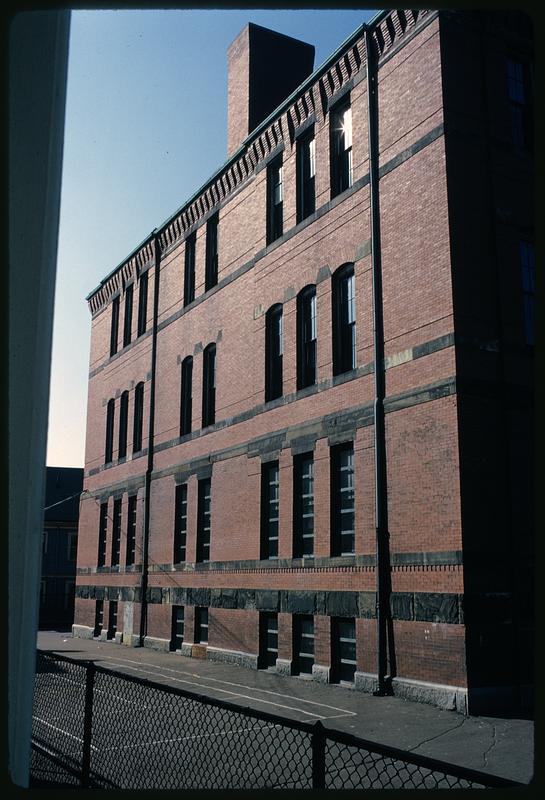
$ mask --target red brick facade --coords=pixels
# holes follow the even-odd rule
[[[92,333],[84,494],[80,516],[75,634],[95,635],[96,606],[102,603],[104,636],[111,604],[117,602],[117,633],[126,643],[171,648],[173,607],[184,606],[183,654],[233,660],[246,666],[263,667],[266,658],[265,613],[277,613],[277,669],[288,674],[294,665],[293,615],[314,617],[314,679],[335,681],[337,619],[355,623],[355,688],[374,689],[377,672],[375,521],[373,272],[370,203],[366,53],[363,27],[344,48],[252,133],[209,185],[91,293]],[[497,330],[489,293],[481,296],[465,260],[472,244],[464,239],[463,198],[475,205],[469,226],[493,213],[495,198],[479,206],[471,186],[462,185],[460,144],[445,132],[461,125],[451,61],[465,34],[482,38],[467,59],[502,59],[529,52],[524,32],[509,32],[501,20],[482,23],[480,15],[406,11],[380,14],[372,33],[378,56],[379,184],[385,384],[385,427],[390,565],[389,676],[394,692],[466,709],[472,694],[531,682],[524,670],[497,677],[490,661],[486,677],[476,677],[486,655],[482,636],[505,629],[493,613],[482,626],[483,599],[502,595],[519,608],[527,561],[519,560],[516,579],[490,564],[490,578],[479,573],[488,552],[483,533],[467,535],[487,515],[474,496],[479,481],[484,499],[493,492],[490,475],[476,464],[472,436],[481,430],[483,462],[501,457],[508,472],[528,451],[508,444],[520,429],[525,442],[530,432],[514,411],[529,401],[531,353],[522,334],[522,287],[516,283],[506,292],[504,273],[518,269],[517,231],[487,232],[487,242],[479,244],[483,271],[496,257],[491,252],[511,250],[508,261],[499,261],[493,284],[504,322]],[[345,264],[354,265],[356,368],[333,375],[334,273]],[[345,442],[353,445],[354,547],[347,555],[332,555],[336,482],[333,478],[333,448]],[[313,557],[294,558],[295,459],[301,453],[313,453]],[[297,297],[310,284],[316,292],[316,380],[310,387],[297,390]],[[349,102],[352,115],[352,185],[331,197],[332,117],[338,100]],[[265,403],[266,311],[276,304],[283,306],[282,397]],[[315,211],[297,224],[299,131],[315,126]],[[262,558],[261,535],[263,509],[262,467],[278,461],[278,558]],[[267,246],[268,164],[281,152],[283,171],[283,234]],[[204,349],[215,343],[215,424],[202,428]],[[208,560],[198,561],[199,482],[210,480],[210,550]],[[207,219],[219,213],[217,285],[205,292]],[[181,362],[193,357],[191,433],[180,436]],[[185,562],[173,564],[176,485],[186,485]],[[185,239],[196,233],[195,300],[184,307]],[[507,82],[484,80],[481,86],[493,114],[507,116]],[[135,566],[126,566],[128,497],[137,494]],[[522,531],[502,522],[500,562],[520,535],[529,554],[531,520]],[[133,430],[136,384],[144,382],[142,449],[134,453]],[[127,457],[118,459],[121,392],[129,390]],[[114,499],[122,498],[120,564],[111,566]],[[140,276],[148,271],[147,322],[144,334],[137,332]],[[514,643],[529,642],[527,616],[511,611],[509,633]],[[98,568],[100,505],[108,502],[106,565]],[[131,343],[123,347],[125,288],[134,282]],[[105,464],[106,405],[114,397],[113,462]],[[113,297],[121,296],[118,353],[109,356]],[[530,490],[503,474],[498,484],[508,505]],[[195,608],[208,608],[208,641],[195,646]],[[462,132],[471,146],[484,124],[478,112]],[[509,122],[501,118],[488,132],[509,147]],[[502,388],[508,380],[521,386],[517,402],[510,405]],[[230,91],[246,91],[247,74],[230,76]],[[510,375],[497,372],[498,348],[509,360]],[[486,413],[491,404],[500,404],[498,428]],[[237,38],[237,64],[246,38]],[[496,377],[483,391],[487,369]],[[483,162],[474,168],[485,181]],[[229,130],[238,143],[244,134]],[[473,310],[467,302],[477,292]]]

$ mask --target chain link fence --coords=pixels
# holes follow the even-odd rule
[[[84,662],[38,651],[32,739],[31,786],[66,785],[132,789],[199,789],[320,788],[343,789],[382,788],[480,788],[518,786],[522,784],[380,745],[323,727],[320,721],[312,725],[252,710],[176,688],[167,687]]]

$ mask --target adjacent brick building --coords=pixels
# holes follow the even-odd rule
[[[84,498],[81,507],[74,635],[103,637],[261,668],[411,697],[467,711],[528,702],[532,678],[532,467],[533,271],[531,26],[521,14],[423,11],[384,11],[349,37],[320,69],[312,73],[312,47],[250,24],[229,48],[229,159],[204,187],[114,269],[88,297],[92,327]],[[274,97],[268,96],[262,59],[277,72]]]
[[[84,470],[80,468],[58,467],[46,467],[46,482],[39,613],[39,629],[70,630],[74,620],[77,542],[80,495],[82,490]]]

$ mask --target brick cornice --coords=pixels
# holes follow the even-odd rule
[[[311,117],[324,121],[329,100],[365,69],[366,59],[364,34],[365,26],[361,26],[346,43],[341,52],[336,51],[329,61],[312,74],[280,107],[251,134],[229,161],[222,166],[202,188],[158,229],[158,241],[162,254],[180,244],[188,233],[201,223],[255,173],[257,167],[270,156],[271,152],[283,144],[293,146],[296,130]],[[113,270],[87,298],[91,315],[96,315],[108,304],[113,295],[148,266],[153,258],[153,240],[149,238],[121,264]],[[430,14],[427,9],[413,10],[390,10],[377,18],[372,35],[380,59],[411,33],[421,20]]]

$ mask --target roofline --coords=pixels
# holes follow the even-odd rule
[[[377,25],[390,13],[392,9],[379,10],[367,23],[363,23],[347,37],[325,61],[321,64],[275,109],[245,138],[240,146],[206,181],[165,220],[157,227],[115,267],[101,280],[99,285],[89,293],[85,299],[89,301],[110,279],[127,262],[146,244],[157,234],[167,227],[181,212],[193,202],[215,181],[218,176],[240,157],[250,141],[269,125],[272,120],[281,115],[297,95],[304,91],[321,76],[338,57],[340,53],[354,42],[367,30]]]
[[[155,227],[152,232],[143,240],[115,267],[100,281],[99,285],[88,294],[85,299],[87,301],[103,287],[117,271],[142,249],[142,247],[150,242],[159,230]]]

